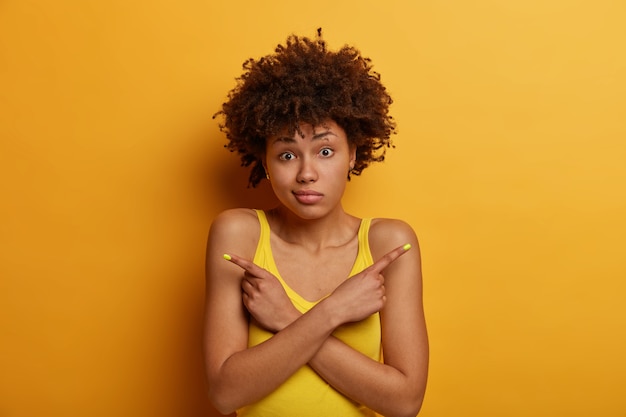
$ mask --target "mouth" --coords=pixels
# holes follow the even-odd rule
[[[309,205],[314,204],[318,202],[323,198],[323,194],[315,191],[309,190],[303,190],[299,191],[294,191],[293,194],[297,201],[303,204]]]

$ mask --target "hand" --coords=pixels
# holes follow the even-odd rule
[[[276,277],[268,271],[258,266],[252,262],[234,255],[230,256],[229,261],[239,266],[245,271],[241,284],[242,290],[242,299],[245,306],[249,312],[258,323],[267,330],[274,332],[278,332],[286,327],[298,318],[301,314],[294,306],[288,297],[284,289]]]
[[[342,323],[354,322],[362,320],[379,311],[383,308],[386,301],[384,283],[384,277],[381,272],[410,248],[410,245],[404,245],[391,251],[367,268],[343,282],[327,299],[335,303],[335,311],[342,319]]]

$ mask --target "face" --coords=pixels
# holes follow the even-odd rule
[[[349,145],[346,134],[342,128],[330,119],[317,127],[301,123],[300,128],[305,137],[303,137],[296,131],[293,136],[279,135],[267,139],[264,168],[269,175],[273,190],[281,203],[288,209],[301,218],[312,219],[321,217],[341,208],[341,201],[346,185],[348,173],[354,165],[357,150]]]

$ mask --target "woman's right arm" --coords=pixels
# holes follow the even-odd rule
[[[248,337],[248,318],[241,301],[241,291],[240,287],[241,271],[224,262],[222,254],[229,251],[238,250],[253,254],[250,232],[245,229],[252,225],[253,213],[236,209],[223,212],[212,223],[208,239],[206,257],[206,284],[204,330],[204,348],[205,370],[209,386],[209,395],[212,402],[221,413],[228,414],[234,410],[224,408],[228,401],[228,383],[229,376],[225,364],[235,353],[244,351],[247,347]]]
[[[302,366],[308,363],[334,329],[346,320],[345,315],[337,314],[334,303],[322,302],[265,342],[248,349],[248,319],[242,299],[241,283],[243,276],[243,268],[249,271],[258,268],[251,262],[233,255],[233,260],[240,263],[228,262],[223,259],[223,253],[238,254],[252,260],[258,239],[259,225],[254,211],[237,209],[225,212],[218,216],[212,224],[207,245],[206,266],[207,273],[204,342],[205,363],[211,401],[220,412],[227,414],[261,399],[271,393]]]

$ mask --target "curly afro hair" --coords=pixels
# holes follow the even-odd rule
[[[318,126],[330,118],[343,128],[351,145],[356,147],[356,164],[349,174],[359,175],[372,162],[384,161],[385,149],[392,146],[390,136],[395,133],[395,123],[388,110],[392,100],[380,80],[380,75],[372,70],[371,60],[362,56],[356,48],[347,45],[335,52],[329,51],[318,28],[316,40],[293,35],[287,38],[286,45],[278,45],[273,54],[257,59],[248,59],[243,65],[244,73],[238,78],[236,87],[229,92],[227,100],[213,117],[222,116],[221,131],[225,133],[229,141],[225,148],[240,154],[242,166],[252,166],[249,183],[254,188],[265,176],[262,160],[265,150],[267,138],[287,131],[291,136],[297,132],[302,135],[298,124],[303,123]]]

